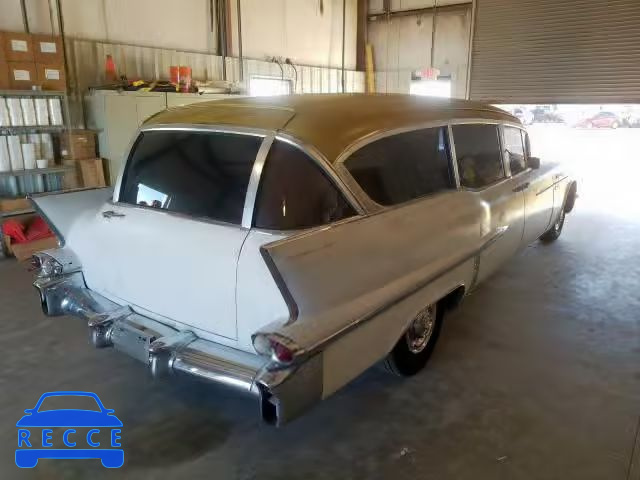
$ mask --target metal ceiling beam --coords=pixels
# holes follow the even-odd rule
[[[390,10],[389,1],[385,0],[383,7],[384,11],[376,14],[368,14],[369,21],[380,21],[389,18],[409,16],[414,16],[426,14],[433,14],[436,9],[438,13],[457,12],[465,12],[472,6],[472,1],[464,3],[440,6],[436,7],[429,7],[405,10]]]

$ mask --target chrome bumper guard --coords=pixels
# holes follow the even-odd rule
[[[272,362],[268,359],[200,338],[190,331],[181,331],[137,313],[128,306],[121,306],[88,289],[80,271],[71,274],[55,278],[41,277],[35,280],[34,285],[39,293],[43,311],[48,316],[73,315],[87,321],[91,343],[98,348],[112,347],[147,364],[153,377],[159,378],[174,374],[183,374],[213,383],[225,385],[258,398],[262,419],[267,423],[279,426],[293,419],[322,399],[322,354],[318,354],[297,365],[283,366]]]

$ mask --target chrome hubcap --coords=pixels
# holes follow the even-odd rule
[[[409,350],[413,353],[420,353],[427,345],[433,333],[436,320],[436,305],[429,305],[416,316],[406,332],[405,337]]]

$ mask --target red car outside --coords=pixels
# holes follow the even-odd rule
[[[615,113],[602,111],[598,113],[592,117],[591,117],[580,122],[577,126],[584,128],[618,128],[620,125],[620,121],[618,117]]]

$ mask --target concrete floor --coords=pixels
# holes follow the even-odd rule
[[[221,389],[181,380],[178,384],[151,382],[143,365],[112,351],[94,349],[87,344],[86,329],[78,319],[43,317],[25,266],[12,261],[0,261],[0,478],[78,479],[83,478],[272,478],[512,479],[640,479],[640,446],[635,446],[640,408],[640,260],[640,222],[582,211],[569,216],[563,236],[553,245],[534,244],[466,300],[461,308],[447,318],[441,339],[428,369],[416,377],[402,381],[374,368],[300,420],[278,430],[260,425],[254,402]],[[18,470],[13,463],[17,421],[44,391],[67,389],[95,391],[124,423],[125,466],[119,470],[105,470],[97,460],[70,461],[42,460],[34,470]]]

